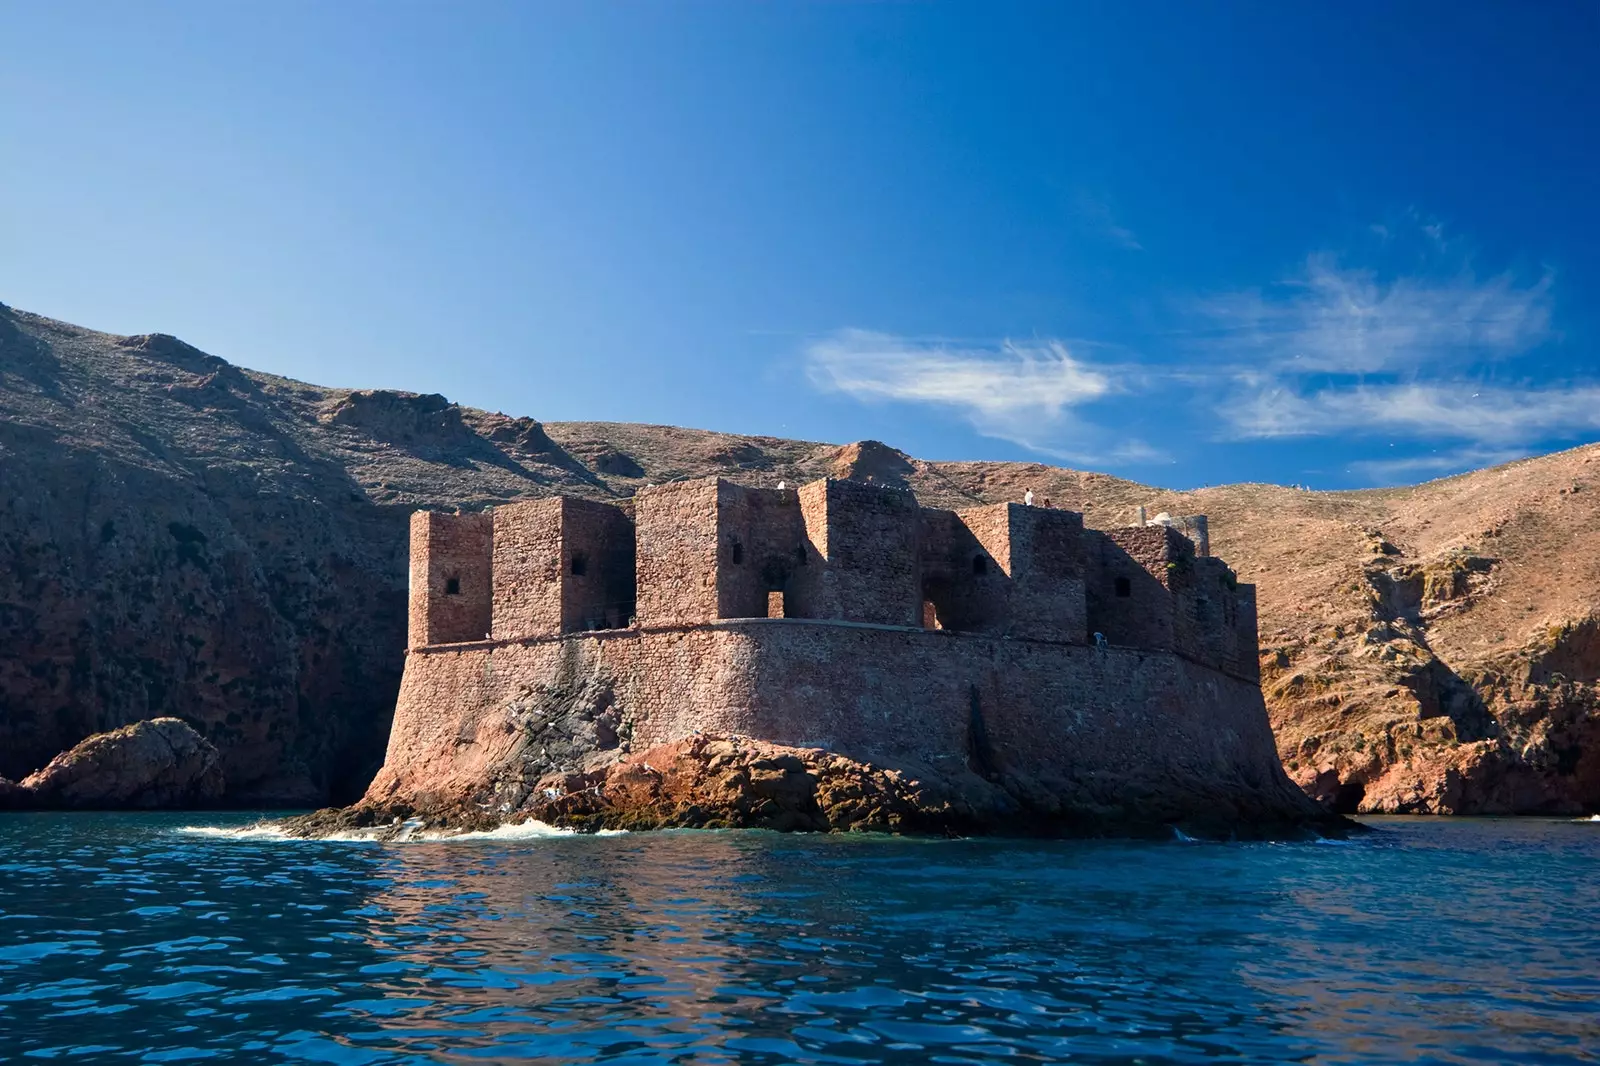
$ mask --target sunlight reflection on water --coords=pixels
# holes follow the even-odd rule
[[[1592,1062],[1600,1045],[1600,828],[1567,822],[1390,820],[1384,833],[1340,846],[954,841],[704,832],[371,845],[182,833],[191,815],[17,815],[0,818],[0,1051],[6,1056],[364,1063],[509,1061],[668,1063],[1093,1061],[1097,1062]]]

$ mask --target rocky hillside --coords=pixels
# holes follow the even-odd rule
[[[115,336],[0,307],[0,777],[20,778],[90,734],[146,718],[175,714],[199,728],[220,750],[235,803],[352,800],[380,762],[405,639],[405,517],[415,506],[477,506],[559,491],[602,499],[626,497],[647,483],[714,473],[760,485],[834,475],[909,486],[929,505],[958,506],[1020,498],[1027,489],[1104,527],[1128,522],[1135,507],[1211,514],[1213,548],[1260,588],[1264,683],[1284,762],[1295,780],[1340,809],[1459,812],[1596,810],[1600,800],[1600,446],[1407,488],[1343,494],[1237,484],[1182,494],[1039,464],[921,462],[874,442],[839,446],[622,423],[547,423],[460,407],[439,396],[321,388],[238,368],[165,335]]]

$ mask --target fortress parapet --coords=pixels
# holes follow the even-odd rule
[[[513,641],[598,630],[700,626],[731,619],[775,618],[852,623],[1077,645],[1094,644],[1168,652],[1241,678],[1258,677],[1254,587],[1240,583],[1226,564],[1203,553],[1181,529],[1207,532],[1203,516],[1177,521],[1152,520],[1105,532],[1086,529],[1079,513],[1010,502],[955,511],[921,507],[910,491],[829,478],[792,489],[752,488],[711,477],[648,488],[622,506],[559,496],[509,505],[478,514],[417,513],[412,520],[411,647],[487,640]]]

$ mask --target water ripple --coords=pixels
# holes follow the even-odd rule
[[[201,1060],[357,1063],[579,1062],[656,1063],[1086,1062],[1091,1063],[1600,1062],[1600,828],[1590,822],[1389,820],[1382,834],[1343,847],[1190,844],[961,842],[693,833],[584,838],[548,833],[400,844],[286,841],[271,833],[230,834],[227,819],[186,834],[183,819],[159,815],[16,815],[0,818],[0,1057],[155,1062]]]

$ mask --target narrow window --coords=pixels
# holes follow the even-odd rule
[[[1115,580],[1115,595],[1120,598],[1127,598],[1131,596],[1131,584],[1128,578],[1124,577],[1117,577]]]
[[[570,562],[570,573],[574,576],[583,576],[586,574],[587,564],[586,556],[581,553],[574,553]]]
[[[980,554],[974,557],[972,561],[972,573],[975,575],[982,575],[987,573],[988,563],[986,556]]]
[[[796,548],[796,556],[798,564],[802,566],[807,565],[807,554],[806,549],[803,545]]]
[[[742,563],[743,557],[743,551],[741,542],[736,539],[732,541],[731,550],[731,562],[736,565]]]
[[[452,595],[460,595],[460,580],[458,576],[450,576],[446,578],[445,587],[445,594]]]

